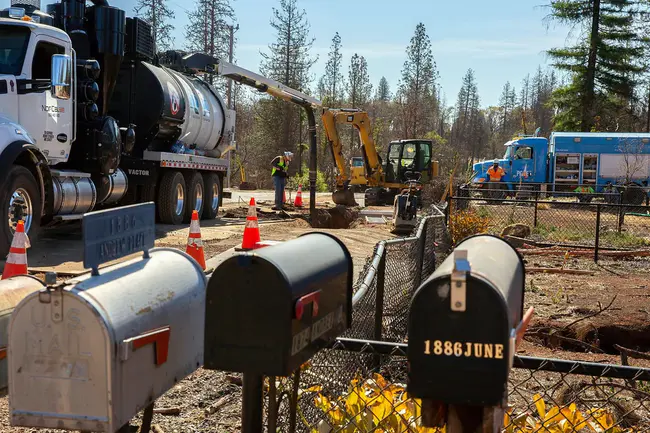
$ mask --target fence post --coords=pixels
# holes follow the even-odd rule
[[[381,341],[382,339],[383,316],[384,304],[385,282],[386,261],[387,249],[384,250],[380,259],[377,271],[376,289],[375,310],[374,337],[374,341]],[[374,358],[374,367],[379,367],[381,360],[381,355],[376,354]]]
[[[418,239],[419,259],[419,269],[417,278],[415,280],[414,291],[421,285],[422,279],[425,252],[426,248],[427,234],[429,223],[428,219],[424,219],[423,222],[424,226],[422,232],[422,236]]]
[[[625,212],[623,208],[623,194],[622,191],[618,198],[618,232],[620,233],[623,229],[623,221],[625,214]]]
[[[599,203],[598,202],[597,207],[596,224],[595,243],[594,256],[594,260],[596,263],[598,262],[599,246],[600,231],[601,209],[601,204]]]
[[[538,205],[539,195],[539,191],[534,191],[535,198],[534,205],[534,222],[533,227],[536,228],[538,223]]]

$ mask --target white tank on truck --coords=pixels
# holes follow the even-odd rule
[[[77,219],[90,210],[141,202],[155,201],[159,221],[170,224],[188,223],[194,209],[205,219],[216,218],[222,195],[222,180],[228,168],[226,153],[235,148],[234,133],[235,116],[212,85],[184,65],[185,54],[170,52],[162,56],[154,54],[151,26],[139,18],[127,18],[123,10],[109,5],[106,0],[93,0],[89,7],[84,0],[62,0],[41,11],[39,0],[12,0],[11,7],[0,11],[0,257],[6,256],[17,221],[23,219],[29,235],[34,239],[42,227]]]

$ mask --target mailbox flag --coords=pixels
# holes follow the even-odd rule
[[[193,210],[191,221],[190,230],[186,249],[186,253],[196,260],[204,271],[206,268],[204,250],[201,237],[198,214],[197,210]]]
[[[17,225],[16,230],[13,237],[12,242],[2,275],[2,279],[6,279],[16,275],[24,275],[28,274],[28,269],[26,249],[31,246],[24,228],[24,221],[20,220]]]
[[[255,249],[257,243],[261,241],[258,220],[256,213],[256,206],[254,198],[251,198],[249,205],[249,209],[245,226],[241,248],[244,249]]]
[[[299,185],[296,195],[295,201],[294,203],[294,207],[299,208],[303,207],[302,194],[302,185]]]

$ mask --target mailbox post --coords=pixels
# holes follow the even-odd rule
[[[247,433],[262,433],[263,376],[288,376],[351,326],[353,269],[351,256],[345,245],[333,236],[322,233],[310,233],[293,240],[252,252],[240,253],[221,263],[212,274],[207,288],[205,312],[205,368],[243,373],[244,397],[242,412],[242,432]]]
[[[507,401],[508,376],[513,364],[516,337],[522,322],[525,271],[523,261],[518,252],[502,239],[487,235],[479,235],[462,241],[454,251],[416,292],[411,303],[408,328],[409,394],[423,401],[423,424],[428,427],[447,425],[447,433],[500,432]]]
[[[207,280],[200,266],[188,255],[178,250],[166,248],[153,248],[155,228],[153,202],[83,215],[84,265],[93,271],[59,284],[53,282],[42,289],[26,296],[16,307],[11,317],[8,348],[10,417],[12,426],[107,432],[121,430],[140,410],[145,409],[141,432],[148,433],[155,399],[199,367],[203,359],[204,302]],[[98,265],[139,252],[141,257],[99,269]]]

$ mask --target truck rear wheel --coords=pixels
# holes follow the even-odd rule
[[[199,172],[193,171],[185,173],[184,177],[187,188],[187,203],[184,222],[188,224],[191,220],[193,210],[197,210],[200,217],[202,215],[205,204],[205,191],[203,178]]]
[[[221,179],[216,173],[210,172],[205,172],[202,174],[203,180],[204,190],[203,219],[207,220],[216,218],[218,215],[220,201],[221,187]]]
[[[184,216],[187,203],[187,189],[183,175],[178,171],[171,171],[163,174],[158,190],[158,200],[157,204],[159,217],[161,222],[167,224],[179,225],[183,223]]]
[[[2,210],[0,222],[0,257],[4,258],[8,254],[18,221],[22,219],[25,224],[25,231],[32,240],[36,239],[40,230],[41,206],[41,200],[38,183],[31,172],[26,167],[16,165],[11,167],[8,174],[6,188],[0,191],[0,205]]]

